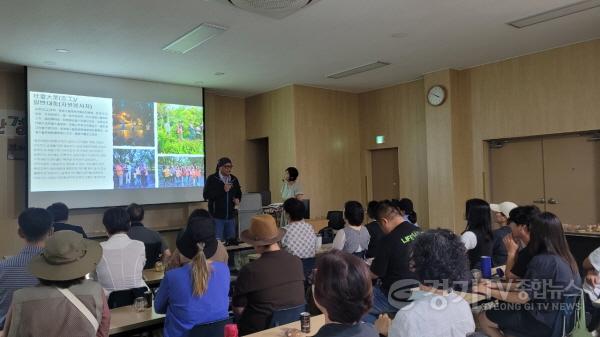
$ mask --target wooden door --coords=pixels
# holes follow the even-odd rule
[[[546,209],[559,217],[564,224],[574,224],[583,225],[600,223],[600,141],[592,141],[589,136],[575,135],[544,137],[543,141],[545,185],[546,191]]]
[[[542,146],[542,142],[541,138],[518,139],[505,142],[489,142],[490,180],[491,203],[499,203],[505,201],[512,201],[519,205],[527,205],[534,204],[544,210],[544,186]]]
[[[371,151],[372,169],[373,200],[398,199],[399,197],[399,183],[398,148],[391,148],[389,149],[375,150]]]

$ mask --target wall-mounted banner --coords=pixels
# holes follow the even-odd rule
[[[0,109],[0,136],[14,137],[17,136],[25,136],[27,128],[26,127],[26,119],[25,114],[23,111],[4,109]]]

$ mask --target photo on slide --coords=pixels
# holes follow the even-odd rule
[[[130,101],[122,99],[113,99],[113,146],[146,146],[150,147],[154,146],[154,103],[150,102],[142,102]]]
[[[204,174],[203,170],[204,162],[204,158],[200,157],[158,156],[159,183],[159,187],[199,187],[204,186]]]
[[[157,103],[158,143],[158,153],[163,154],[179,154],[200,155],[204,155],[203,128],[203,108],[198,106],[181,105],[175,104]]]
[[[153,150],[121,149],[113,149],[113,173],[114,189],[121,189],[155,188],[155,156]]]

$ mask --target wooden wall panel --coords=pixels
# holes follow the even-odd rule
[[[487,172],[483,151],[483,140],[582,131],[600,128],[600,39],[590,41],[465,70],[470,82],[467,87],[470,107],[473,118],[473,181],[475,194],[482,195],[483,187],[482,173]]]
[[[251,97],[246,99],[246,139],[269,138],[269,184],[273,203],[281,200],[280,190],[282,185],[282,181],[283,171],[290,166],[296,166],[295,129],[293,94],[293,89],[291,85],[277,90]]]
[[[305,197],[311,199],[311,217],[325,217],[328,210],[342,210],[345,202],[349,200],[361,200],[360,161],[359,112],[358,95],[354,94],[303,86],[294,86],[294,107],[296,126],[296,160],[300,174],[300,180],[304,189]]]
[[[7,137],[0,135],[0,247],[0,256],[11,255],[19,251],[23,243],[18,237],[17,232],[17,218],[19,213],[25,206],[26,193],[25,189],[27,176],[25,161],[21,160],[7,160]],[[25,78],[22,71],[13,72],[11,71],[0,71],[0,109],[24,111],[26,106],[25,97]]]
[[[221,96],[208,93],[205,96],[205,103],[207,114],[205,119],[206,121],[206,168],[207,174],[211,174],[215,172],[217,160],[221,157],[229,157],[233,161],[234,167],[232,172],[241,182],[243,191],[248,191],[244,185],[247,181],[246,172],[246,137],[245,100],[240,98]]]
[[[422,226],[427,226],[429,222],[428,218],[427,161],[425,123],[425,100],[422,80],[411,82],[362,94],[359,97],[360,112],[361,156],[361,195],[364,201],[372,199],[371,168],[371,155],[369,150],[397,147],[399,160],[399,193],[401,197],[407,197],[413,200],[418,216],[418,221]],[[376,135],[383,135],[385,139],[385,144],[376,144],[375,139]]]

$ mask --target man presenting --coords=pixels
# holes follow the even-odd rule
[[[218,160],[216,172],[207,178],[203,194],[204,199],[208,201],[208,209],[210,214],[213,218],[216,226],[215,230],[217,239],[224,241],[230,241],[234,239],[236,235],[235,224],[235,208],[239,205],[241,198],[241,188],[238,179],[231,173],[233,166],[231,161],[228,157],[223,157]]]

